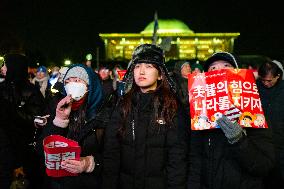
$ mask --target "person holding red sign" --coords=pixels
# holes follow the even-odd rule
[[[259,78],[257,84],[261,98],[264,111],[268,123],[272,130],[274,143],[276,152],[276,162],[275,167],[273,170],[265,180],[267,183],[267,188],[284,188],[284,113],[283,109],[284,105],[283,101],[284,97],[284,84],[283,80],[284,78],[283,74],[284,70],[281,62],[274,60],[269,60],[260,65],[258,72],[259,72]]]
[[[82,64],[76,64],[69,67],[63,79],[66,96],[57,104],[55,117],[52,117],[48,123],[44,128],[42,133],[41,140],[50,135],[59,135],[78,142],[78,143],[81,148],[80,160],[68,159],[69,158],[60,159],[61,164],[53,169],[63,169],[73,174],[77,174],[79,176],[50,177],[45,187],[51,189],[72,189],[85,188],[83,189],[100,188],[101,181],[102,141],[104,128],[96,122],[96,117],[102,98],[102,88],[98,77],[91,68],[89,68]]]
[[[220,129],[198,130],[191,130],[191,140],[189,160],[190,161],[188,183],[188,189],[247,189],[264,188],[263,177],[267,175],[272,168],[275,162],[275,158],[272,140],[271,130],[260,128],[256,129],[252,128],[242,128],[237,122],[233,122],[224,115],[217,115],[216,118]],[[225,52],[220,52],[214,54],[205,61],[204,67],[204,71],[207,72],[215,70],[239,68],[235,58],[232,54]]]
[[[163,50],[155,45],[147,44],[139,45],[134,51],[130,65],[124,77],[125,85],[125,94],[121,99],[113,114],[110,123],[106,129],[105,140],[103,182],[103,189],[114,189],[118,188],[129,189],[139,188],[146,189],[186,188],[187,159],[187,145],[186,116],[177,100],[175,92],[175,86],[165,66]]]

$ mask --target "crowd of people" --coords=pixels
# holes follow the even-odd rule
[[[1,63],[0,98],[0,189],[26,188],[31,189],[76,189],[80,188],[125,189],[164,189],[168,188],[179,189],[263,189],[284,188],[284,115],[282,108],[284,93],[284,71],[282,62],[268,59],[260,65],[255,76],[256,83],[268,128],[259,129],[243,127],[223,115],[216,121],[220,127],[219,129],[195,130],[190,129],[190,109],[188,87],[188,75],[219,70],[241,68],[241,64],[233,54],[226,52],[213,53],[203,64],[181,60],[176,62],[173,71],[166,68],[164,52],[160,47],[150,44],[142,44],[135,48],[127,68],[117,65],[102,65],[94,70],[90,64],[79,63],[64,67],[53,67],[50,72],[45,66],[39,66],[32,77],[28,72],[29,59],[20,51],[7,54]],[[43,142],[45,138],[52,135],[60,135],[77,142],[81,148],[80,159],[63,159],[58,167],[74,176],[52,177],[47,175]],[[119,71],[126,71],[122,80]]]

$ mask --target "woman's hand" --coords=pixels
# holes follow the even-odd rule
[[[94,157],[92,156],[88,156],[84,157],[81,157],[79,161],[78,160],[74,160],[68,159],[62,162],[61,163],[61,167],[65,170],[71,173],[79,173],[86,172],[88,173],[93,171],[95,166]]]
[[[69,117],[71,110],[71,108],[73,100],[70,95],[68,95],[60,101],[57,105],[56,112],[56,116],[54,120],[53,119],[53,124],[57,126],[62,128],[66,128],[68,126],[69,122]]]
[[[73,101],[70,95],[67,96],[60,101],[57,105],[56,112],[56,117],[60,118],[60,119],[64,120],[68,119],[71,111],[72,101]]]

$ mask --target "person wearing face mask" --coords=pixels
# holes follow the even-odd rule
[[[48,124],[44,127],[41,138],[41,142],[46,136],[57,134],[68,138],[77,141],[81,147],[81,156],[79,161],[75,160],[66,160],[61,163],[62,168],[71,173],[77,173],[79,176],[68,177],[68,176],[55,179],[51,177],[47,179],[46,188],[55,189],[59,188],[62,189],[75,189],[82,188],[87,189],[96,188],[100,188],[101,180],[101,173],[102,140],[104,128],[101,127],[95,120],[98,108],[100,105],[102,97],[102,90],[98,76],[89,68],[82,64],[75,64],[68,69],[63,80],[66,96],[57,104],[55,118],[54,116],[49,119]]]
[[[284,113],[283,109],[284,105],[283,101],[284,97],[284,85],[283,78],[284,80],[283,72],[284,74],[283,64],[276,60],[268,60],[261,65],[260,66],[258,72],[259,77],[257,81],[257,85],[260,95],[262,104],[266,119],[268,123],[272,130],[274,145],[276,153],[276,163],[274,169],[272,170],[267,178],[265,178],[266,184],[266,188],[284,188]]]
[[[275,162],[275,153],[273,147],[272,137],[270,129],[258,128],[259,129],[249,128],[243,128],[237,123],[232,122],[223,114],[217,121],[218,126],[220,126],[220,129],[203,130],[191,130],[189,161],[188,189],[258,189],[264,189],[264,178],[269,172],[272,169]],[[205,61],[204,70],[206,72],[223,69],[230,69],[239,68],[235,58],[231,53],[225,52],[219,52],[214,54]]]

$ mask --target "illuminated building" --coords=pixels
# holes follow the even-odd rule
[[[234,45],[234,41],[241,33],[194,33],[186,24],[181,21],[174,19],[166,19],[168,20],[158,19],[159,27],[158,32],[158,40],[157,44],[162,45],[166,41],[170,42],[170,47],[169,51],[165,51],[166,59],[193,59],[204,60],[208,57],[214,52],[223,51],[232,52]],[[127,60],[131,59],[131,55],[135,47],[140,44],[148,43],[152,44],[152,37],[153,33],[154,21],[151,21],[142,32],[138,33],[104,33],[98,34],[104,42],[106,55],[106,60]]]

